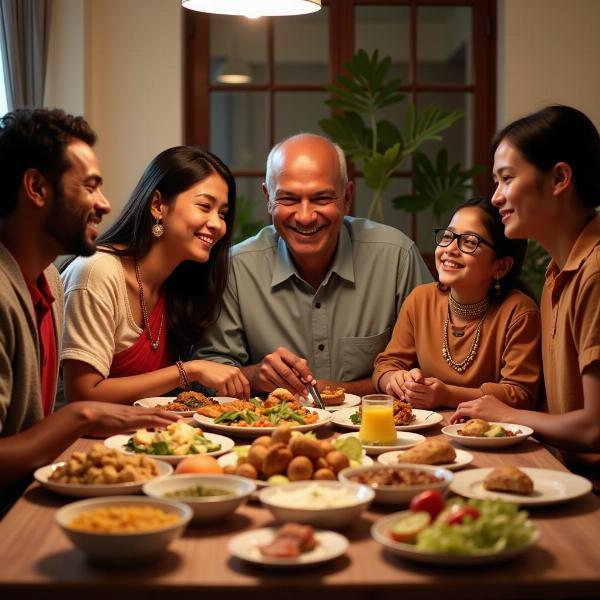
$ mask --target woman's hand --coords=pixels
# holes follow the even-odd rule
[[[432,409],[442,405],[449,394],[446,384],[437,378],[429,377],[420,382],[412,381],[408,381],[403,385],[404,398],[410,402],[414,408],[423,409]]]
[[[387,381],[385,385],[385,391],[386,393],[397,397],[402,400],[405,400],[405,383],[410,382],[422,383],[424,379],[420,369],[414,368],[409,371],[403,370],[398,370],[393,372],[387,377]]]
[[[185,363],[184,367],[188,375],[194,381],[196,381],[209,388],[216,389],[217,395],[241,398],[250,398],[250,386],[248,381],[239,368],[229,365],[221,364],[216,362],[201,360],[193,360]]]
[[[518,422],[518,415],[520,411],[507,405],[494,396],[490,395],[485,395],[476,399],[459,404],[456,411],[451,417],[450,422],[455,423],[461,422],[469,418],[479,418],[488,421],[494,421],[514,423]]]

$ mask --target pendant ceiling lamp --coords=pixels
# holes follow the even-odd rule
[[[243,84],[251,82],[251,71],[249,65],[244,61],[236,56],[233,56],[224,63],[217,76],[217,81],[230,84]]]
[[[217,14],[247,16],[253,18],[263,16],[279,16],[296,15],[312,13],[321,9],[321,0],[181,0],[182,7],[197,11]]]

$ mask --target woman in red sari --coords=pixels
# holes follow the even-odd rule
[[[245,397],[249,395],[248,381],[238,368],[202,360],[180,361],[186,350],[217,317],[227,279],[228,255],[233,226],[236,190],[232,173],[215,155],[195,147],[181,146],[164,150],[149,164],[116,222],[98,240],[98,252],[89,258],[75,258],[62,273],[65,290],[65,327],[61,357],[66,400],[98,400],[119,403],[130,403],[139,398],[158,395],[195,382],[216,390],[219,395]]]

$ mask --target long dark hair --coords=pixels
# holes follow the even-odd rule
[[[98,245],[108,246],[111,252],[134,259],[140,259],[148,253],[154,238],[151,232],[153,221],[150,209],[153,193],[158,190],[167,206],[173,202],[176,196],[215,173],[224,179],[228,187],[228,210],[225,216],[226,233],[214,246],[206,263],[185,261],[178,265],[164,283],[166,296],[169,333],[176,349],[181,350],[187,345],[197,341],[205,329],[215,322],[219,315],[223,295],[227,282],[229,255],[235,216],[236,184],[229,169],[218,157],[207,151],[193,146],[177,146],[163,151],[152,160],[144,172],[119,216],[109,229],[97,239]],[[115,245],[125,246],[118,250]]]
[[[501,303],[512,290],[516,289],[521,291],[533,299],[536,299],[528,287],[520,278],[521,271],[527,248],[527,239],[510,239],[506,237],[500,214],[497,208],[492,205],[491,199],[484,197],[475,197],[467,200],[457,206],[454,215],[463,208],[476,207],[482,212],[482,222],[493,244],[493,250],[497,258],[512,257],[513,265],[506,275],[499,280],[500,290],[495,290],[495,281],[490,288],[489,296],[493,302]],[[446,290],[445,285],[439,288]]]
[[[557,162],[564,162],[570,165],[578,197],[585,206],[592,208],[600,206],[600,135],[591,120],[579,110],[568,106],[554,105],[546,108],[517,120],[504,127],[495,137],[492,146],[492,156],[503,138],[519,150],[526,160],[543,172],[548,172]]]

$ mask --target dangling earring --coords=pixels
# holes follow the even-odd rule
[[[165,230],[164,227],[161,222],[161,218],[160,217],[156,217],[155,219],[155,223],[152,227],[152,233],[154,237],[159,238],[163,235]]]
[[[495,294],[498,296],[501,292],[500,278],[497,275],[496,277],[496,281],[494,287]]]

